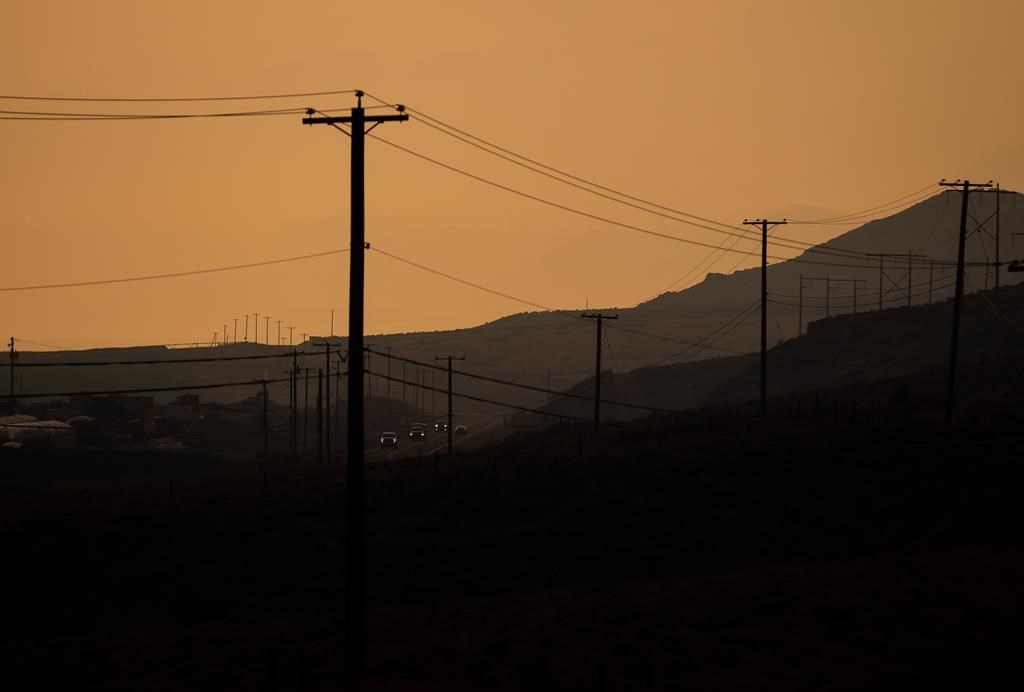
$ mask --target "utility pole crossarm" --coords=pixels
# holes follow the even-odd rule
[[[340,124],[353,122],[353,116],[319,116],[317,117],[306,117],[302,119],[302,124],[308,125],[321,124]],[[364,122],[380,122],[407,121],[409,118],[408,114],[403,113],[396,115],[366,115],[362,118]]]

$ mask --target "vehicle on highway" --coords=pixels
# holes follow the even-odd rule
[[[399,445],[398,433],[393,432],[382,432],[380,435],[380,449],[389,448],[397,449]]]
[[[411,423],[409,430],[409,440],[420,439],[426,439],[426,424],[420,423]]]
[[[435,421],[434,426],[434,432],[447,432],[448,426],[446,421]]]
[[[467,425],[459,424],[454,427],[454,431],[453,431],[455,435],[464,435],[468,433]]]

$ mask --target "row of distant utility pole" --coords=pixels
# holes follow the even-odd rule
[[[249,342],[249,317],[253,317],[253,343],[260,344],[259,327],[260,313],[247,313],[241,318],[233,318],[233,326],[232,337],[229,341],[228,330],[228,324],[224,323],[221,330],[213,331],[212,345],[228,345],[232,343],[239,343],[238,334],[238,328],[241,320],[243,327],[243,343]],[[288,330],[287,344],[282,333],[283,320],[275,320],[274,322],[277,326],[277,334],[276,345],[290,345],[294,345],[294,326],[283,327]],[[262,343],[270,346],[270,325],[272,317],[264,314],[264,338]],[[330,335],[334,337],[334,311],[332,308],[330,318]],[[305,343],[309,336],[309,332],[300,332],[300,343]]]
[[[943,180],[939,182],[940,186],[960,189],[962,200],[954,296],[954,309],[950,347],[945,414],[945,428],[951,431],[955,406],[955,389],[961,308],[964,289],[965,259],[965,244],[967,236],[967,222],[969,215],[977,225],[977,232],[987,232],[995,242],[995,285],[997,301],[1000,282],[1000,270],[1003,264],[1000,257],[1000,198],[1002,194],[1013,194],[992,185],[992,181],[981,184],[958,180],[950,182]],[[742,221],[747,225],[755,225],[761,228],[762,243],[761,274],[760,400],[761,416],[767,415],[767,238],[769,227],[788,223],[785,219],[777,221],[764,219]],[[996,211],[985,220],[976,219],[968,208],[968,197],[972,193],[988,192],[996,194]],[[829,277],[807,277],[800,275],[799,313],[798,320],[802,331],[803,288],[806,280],[826,282],[826,315],[829,309],[829,292],[833,283],[851,282],[853,287],[855,313],[857,289],[865,283],[857,279],[833,279]],[[887,293],[882,280],[887,279],[895,286],[902,278],[894,282],[884,271],[885,258],[894,256],[881,253],[868,253],[879,258],[878,308],[882,309],[884,297]],[[924,256],[908,252],[905,256],[907,271],[906,277],[907,285],[906,294],[908,305],[912,304],[912,268],[914,260]],[[990,233],[985,225],[994,217],[996,222],[994,234]],[[1022,271],[1016,263],[1010,263],[1009,271]],[[931,281],[935,264],[930,267],[929,296],[930,301]]]
[[[331,458],[331,379],[333,374],[335,382],[335,394],[334,409],[336,417],[340,406],[340,380],[344,375],[341,366],[347,359],[330,348],[330,343],[324,342],[324,368],[298,368],[298,353],[293,351],[291,367],[284,373],[288,375],[289,389],[289,409],[288,426],[289,436],[288,451],[294,455],[299,450],[299,420],[300,416],[299,395],[300,379],[303,384],[303,404],[301,408],[302,430],[302,447],[304,451],[309,449],[309,428],[310,376],[316,374],[316,419],[318,458],[322,465],[325,456]],[[268,453],[270,429],[268,409],[269,401],[266,382],[264,380],[261,391],[263,410],[263,450]]]

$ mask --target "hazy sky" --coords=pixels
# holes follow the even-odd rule
[[[269,94],[360,88],[388,101],[400,102],[520,153],[614,188],[714,219],[733,222],[763,214],[816,215],[860,210],[895,199],[947,176],[1000,180],[1004,188],[1024,188],[1020,38],[1024,2],[724,1],[333,2],[4,0],[0,7],[0,94],[103,97],[177,97]],[[345,247],[348,242],[348,137],[327,127],[302,127],[298,116],[114,122],[0,121],[0,224],[5,238],[0,287],[137,276],[263,261]],[[563,307],[630,305],[665,287],[703,258],[708,250],[634,233],[579,217],[479,184],[371,140],[367,147],[367,240],[389,252],[541,304]],[[348,274],[345,254],[269,267],[132,284],[0,294],[0,336],[71,346],[207,341],[221,325],[257,311],[301,332],[326,334],[333,306],[337,333],[345,333]],[[525,308],[371,253],[367,257],[367,331],[388,332],[468,326]],[[384,124],[374,135],[539,196],[647,228],[717,244],[721,236],[596,199],[504,163],[414,122]],[[354,104],[351,95],[282,101],[143,104],[1,101],[3,110],[127,113],[209,112],[289,107],[343,108]],[[822,226],[789,226],[787,236],[818,241],[840,232]],[[731,255],[714,267],[726,272],[739,258]]]

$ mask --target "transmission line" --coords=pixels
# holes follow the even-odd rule
[[[80,287],[154,280],[237,270],[305,260],[348,252],[349,248],[344,248],[321,252],[244,264],[178,272],[131,277],[51,284],[46,284],[6,287],[0,287],[0,292],[35,290]]]
[[[354,89],[324,91],[251,95],[211,96],[197,97],[150,97],[146,98],[128,97],[77,97],[55,96],[13,95],[0,95],[0,100],[45,101],[56,102],[104,102],[127,103],[199,102],[222,101],[267,100],[321,96],[342,95],[356,93]]]
[[[18,363],[17,368],[34,367],[88,367],[178,364],[256,360],[314,356],[321,357],[325,355],[323,351],[310,352],[300,351],[290,351],[282,353],[235,356],[206,357],[175,359],[160,359],[129,361],[93,361],[69,362]],[[340,354],[341,350],[331,351]]]
[[[650,201],[595,182],[521,154],[459,128],[412,107],[402,105],[403,109],[415,115],[419,122],[441,133],[514,164],[576,188],[622,204],[670,219],[710,230],[732,234],[737,231],[746,234],[751,233],[736,225],[723,222]],[[838,248],[828,248],[822,251],[815,243],[779,236],[778,241],[797,244],[809,251],[862,256],[862,252]],[[717,225],[730,230],[712,229],[700,224],[694,224],[686,219]],[[936,186],[932,184],[897,200],[902,200]],[[382,103],[387,103],[377,97],[366,94]],[[876,208],[889,206],[893,203],[887,203]]]
[[[263,379],[209,384],[181,385],[158,387],[149,387],[114,390],[87,390],[68,392],[26,394],[19,394],[17,398],[38,398],[107,395],[185,391],[272,384],[288,382],[290,378],[279,378],[275,379]]]

